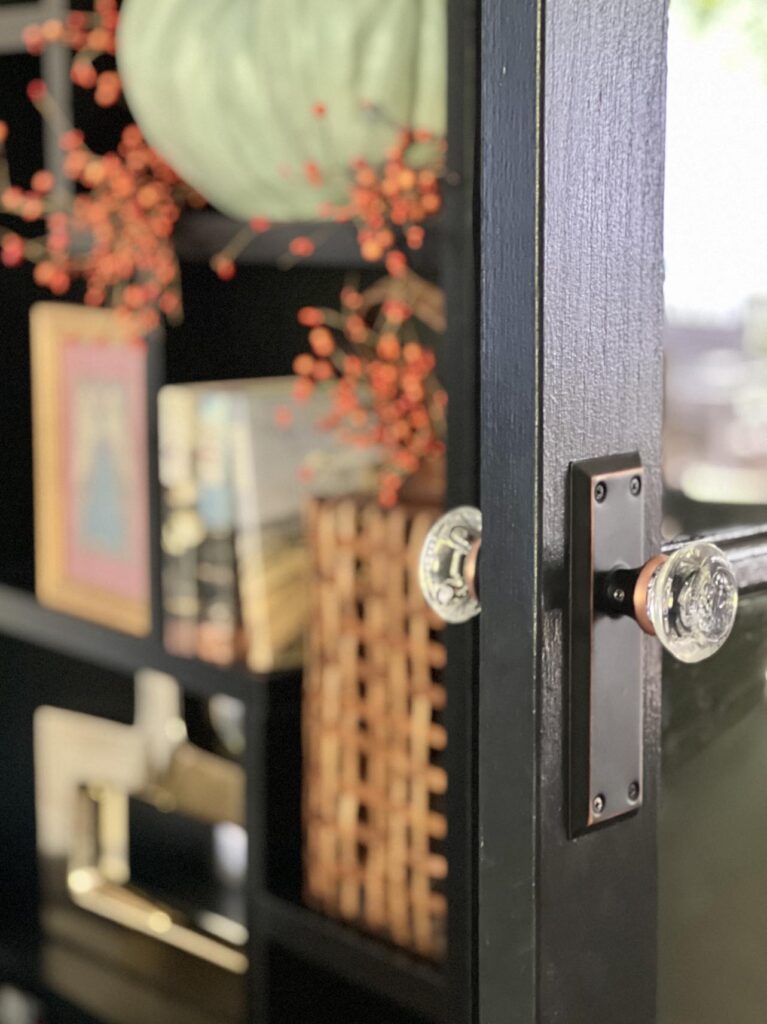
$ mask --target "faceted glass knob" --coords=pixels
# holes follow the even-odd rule
[[[426,602],[444,621],[451,623],[463,623],[478,615],[481,609],[476,588],[476,570],[482,530],[482,518],[479,510],[470,506],[460,506],[445,514],[434,524],[427,535],[421,552],[419,570],[421,588]]]
[[[655,568],[648,582],[646,596],[646,615],[663,646],[678,660],[688,663],[700,662],[720,649],[730,634],[736,617],[738,602],[738,587],[730,562],[719,548],[710,543],[694,542],[680,548]]]

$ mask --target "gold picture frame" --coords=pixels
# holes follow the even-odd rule
[[[49,302],[33,305],[30,315],[35,521],[35,589],[39,601],[49,607],[127,633],[143,637],[151,631],[150,517],[149,512],[149,358],[152,345],[137,335],[134,323],[112,310]]]

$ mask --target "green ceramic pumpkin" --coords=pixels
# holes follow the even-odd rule
[[[446,0],[123,0],[118,38],[118,63],[131,111],[148,139],[180,175],[223,212],[243,220],[260,215],[275,220],[316,219],[323,201],[344,202],[350,161],[359,156],[379,163],[393,139],[396,125],[444,133],[446,113]],[[322,185],[311,184],[304,170],[309,162],[318,165],[323,175]],[[312,114],[316,103],[327,108],[323,118]],[[366,103],[380,109],[385,116],[366,110]]]

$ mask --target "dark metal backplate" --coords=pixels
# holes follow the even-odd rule
[[[644,496],[641,461],[637,452],[571,463],[570,472],[569,568],[570,572],[569,603],[570,831],[573,836],[638,809],[642,802],[642,744],[643,710],[642,633],[635,621],[626,616],[613,616],[594,611],[595,587],[600,576],[618,567],[639,568],[644,560]]]

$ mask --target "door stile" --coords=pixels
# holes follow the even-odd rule
[[[446,507],[478,504],[479,471],[477,445],[478,398],[477,383],[479,360],[474,232],[474,183],[476,107],[476,44],[477,0],[448,0],[448,144],[442,270],[447,312],[447,337],[440,369],[450,398],[448,414],[448,469]],[[446,843],[449,867],[448,888],[449,905],[448,924],[447,1002],[451,1023],[468,1024],[473,1020],[476,992],[474,953],[476,945],[476,730],[477,629],[475,623],[447,630],[447,658],[446,679],[448,694],[446,713],[449,740],[445,758],[448,771],[447,814],[449,828]]]
[[[481,575],[480,658],[478,746],[478,1020],[483,1024],[530,1024],[535,1020],[537,979],[536,863],[537,843],[537,683],[540,673],[540,457],[541,447],[540,362],[540,127],[542,11],[538,0],[482,0],[480,34],[479,217],[480,391],[480,482],[483,534]]]
[[[539,1019],[577,1024],[651,1024],[655,1020],[657,920],[656,824],[660,746],[660,652],[657,642],[644,638],[644,804],[637,813],[571,841],[567,831],[566,728],[568,712],[563,603],[567,543],[579,540],[566,538],[567,471],[571,461],[638,450],[644,466],[645,558],[660,551],[663,297],[662,232],[665,104],[666,0],[614,0],[583,3],[578,0],[548,0],[545,17],[543,279],[543,591],[539,824]]]
[[[571,461],[639,450],[645,469],[646,556],[659,550],[661,405],[662,231],[666,0],[483,0],[481,33],[480,240],[481,404],[481,504],[484,522],[478,742],[479,1014],[480,1024],[615,1024],[654,1024],[656,975],[656,829],[660,720],[660,656],[652,640],[643,644],[644,720],[644,803],[640,811],[574,839],[568,838],[568,762],[567,569],[567,475]]]

